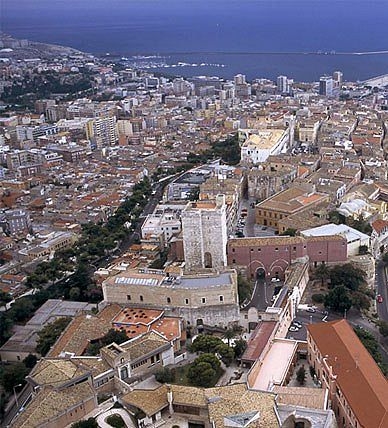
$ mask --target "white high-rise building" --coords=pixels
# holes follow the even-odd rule
[[[190,271],[195,269],[212,268],[222,268],[227,266],[227,257],[226,253],[227,237],[227,225],[225,195],[217,195],[215,201],[203,200],[205,201],[190,202],[182,212],[181,220],[182,220],[183,241],[185,262],[186,269]]]
[[[235,85],[241,85],[246,83],[246,76],[242,74],[238,74],[234,76],[234,81]]]
[[[277,88],[280,93],[286,93],[288,92],[287,88],[288,84],[288,80],[287,76],[282,75],[277,77]]]
[[[333,74],[333,78],[335,86],[340,88],[343,82],[343,73],[340,71],[335,71]]]

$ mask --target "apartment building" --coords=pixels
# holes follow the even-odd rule
[[[345,319],[325,323],[307,325],[308,361],[314,369],[324,389],[328,391],[331,407],[335,413],[339,428],[380,428],[388,426],[388,382],[368,351],[364,347],[351,327]]]

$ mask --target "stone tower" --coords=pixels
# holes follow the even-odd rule
[[[227,265],[226,247],[227,243],[227,233],[226,210],[225,195],[217,195],[215,201],[209,200],[190,202],[182,212],[182,219],[183,241],[186,269],[190,271],[200,268],[221,268]]]

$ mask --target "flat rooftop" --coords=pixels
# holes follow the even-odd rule
[[[273,343],[264,359],[255,379],[252,383],[252,388],[254,389],[266,391],[271,390],[273,385],[281,385],[287,373],[292,360],[297,348],[297,342],[285,339],[276,339]]]
[[[116,276],[107,279],[105,282],[106,283],[112,286],[117,285],[130,285],[158,287],[177,288],[197,289],[229,285],[233,283],[231,272],[225,272],[212,274],[191,276],[168,275],[163,270],[156,273],[148,272],[150,271],[143,272],[136,270],[129,270],[120,273]]]
[[[280,129],[267,129],[256,132],[258,133],[253,134],[244,142],[243,147],[247,147],[257,149],[270,149],[277,144],[282,137],[285,131]]]
[[[318,227],[305,230],[301,231],[301,235],[308,237],[326,236],[337,235],[341,235],[345,237],[348,243],[350,243],[359,240],[369,240],[369,236],[355,229],[343,224],[338,225],[331,223],[332,224],[323,225]]]

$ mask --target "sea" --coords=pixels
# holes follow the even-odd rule
[[[318,81],[320,76],[338,70],[344,72],[344,79],[350,81],[362,80],[388,73],[388,0],[0,0],[0,22],[2,31],[15,37],[68,46],[93,54],[115,58],[125,58],[137,65],[167,74],[184,76],[213,75],[230,78],[237,73],[245,74],[247,79],[262,78],[274,79],[279,75],[285,75],[297,81]]]

